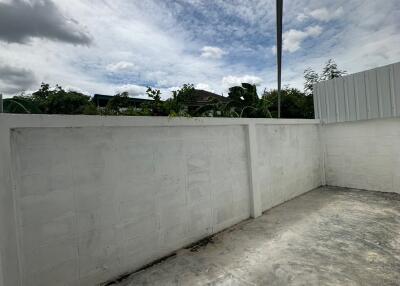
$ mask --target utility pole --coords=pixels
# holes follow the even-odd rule
[[[278,118],[282,117],[281,116],[281,79],[282,57],[282,29],[283,7],[283,0],[276,0],[276,11],[277,33],[277,46],[276,44],[277,50],[277,72],[278,94]]]
[[[3,100],[1,92],[0,95],[0,113],[3,113]]]

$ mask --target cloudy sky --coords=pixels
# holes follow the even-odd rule
[[[91,94],[96,93],[111,94],[127,90],[133,96],[140,96],[147,85],[162,89],[166,98],[170,91],[185,83],[192,83],[199,88],[225,94],[229,86],[245,82],[257,84],[260,90],[275,87],[275,0],[67,0],[0,0],[0,92],[9,96],[24,90],[28,91],[37,89],[42,81]],[[304,68],[311,67],[319,71],[328,58],[334,58],[340,67],[351,73],[378,66],[400,61],[400,0],[377,0],[286,0],[284,4],[284,63],[283,80],[285,85],[302,88]]]

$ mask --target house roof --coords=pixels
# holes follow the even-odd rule
[[[95,94],[92,99],[92,100],[97,106],[104,107],[107,105],[108,101],[109,101],[114,97],[110,95]],[[146,99],[140,98],[130,97],[129,100],[130,104],[134,105],[138,105],[145,102],[149,102],[154,101],[150,99]]]
[[[213,102],[217,101],[225,103],[229,101],[228,98],[205,90],[195,89],[192,96],[190,100],[184,103],[188,106],[193,106],[198,107],[207,105]],[[95,94],[92,100],[96,105],[101,107],[105,107],[109,101],[114,97],[110,95]],[[151,99],[147,99],[131,97],[129,99],[131,105],[139,105],[145,102],[151,102]]]
[[[194,98],[186,103],[189,106],[201,106],[209,104],[213,101],[226,102],[230,101],[229,100],[228,98],[208,91],[196,89],[195,88],[192,98]]]

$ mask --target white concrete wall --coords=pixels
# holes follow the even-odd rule
[[[322,167],[318,126],[314,125],[293,125],[289,126],[281,125],[260,125],[257,127],[258,157],[259,187],[261,193],[262,205],[262,209],[266,210],[322,185]]]
[[[328,124],[323,126],[322,139],[324,143],[325,153],[325,159],[326,179],[328,185],[380,191],[400,193],[400,118],[394,118],[390,119],[379,119],[342,123]]]
[[[2,274],[3,269],[1,260],[2,256],[0,252],[0,286],[4,286],[4,285],[3,272]]]
[[[310,152],[319,146],[317,120],[212,119],[181,119],[126,117],[11,115],[0,115],[1,146],[0,151],[1,190],[0,245],[5,286],[24,285],[94,285],[138,268],[179,248],[232,225],[251,216],[257,216],[264,210],[320,185],[319,152]],[[289,171],[282,170],[286,164]]]
[[[11,175],[11,160],[10,137],[10,128],[5,116],[0,114],[0,256],[1,265],[0,274],[0,286],[19,285],[19,279],[20,275],[18,265],[17,240],[15,218],[15,213]]]

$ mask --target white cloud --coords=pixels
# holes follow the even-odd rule
[[[306,35],[311,37],[315,37],[320,35],[322,32],[322,28],[319,26],[311,26],[313,27],[308,27],[305,31]]]
[[[223,77],[222,81],[222,85],[226,91],[228,89],[231,87],[236,86],[241,86],[242,83],[248,83],[256,85],[260,85],[263,81],[260,77],[251,75],[246,75],[242,76],[229,76]]]
[[[212,89],[209,84],[205,83],[198,83],[195,87],[195,89],[204,90],[215,93],[215,90]]]
[[[84,90],[79,87],[71,86],[66,86],[63,88],[67,91],[76,92],[81,93],[85,95],[89,95],[90,97],[90,93],[88,91]]]
[[[227,52],[221,49],[221,48],[209,46],[206,46],[201,49],[201,56],[205,58],[214,59],[219,59],[223,56],[227,54]]]
[[[179,86],[172,86],[174,87],[170,87],[166,89],[167,92],[171,92],[176,91],[182,88]]]
[[[273,55],[276,55],[277,53],[277,49],[276,45],[275,45],[271,47],[271,51]]]
[[[301,22],[305,21],[307,18],[308,20],[308,16],[306,15],[307,14],[301,13],[297,15],[296,19]]]
[[[194,87],[197,89],[205,90],[209,90],[210,88],[209,84],[203,83],[199,83]]]
[[[343,15],[343,9],[344,8],[340,7],[334,11],[330,11],[326,8],[322,8],[313,10],[309,12],[309,16],[317,20],[325,22],[328,22],[334,19],[336,19]]]
[[[57,5],[51,0],[34,1],[18,0],[0,2],[0,40],[12,43],[27,43],[33,38],[38,38],[54,40],[70,43],[77,45],[87,45],[91,44],[92,40],[91,36],[84,28],[80,26],[77,20],[73,19],[69,19],[63,15]]]
[[[311,37],[315,37],[319,36],[322,32],[322,28],[319,26],[312,26],[307,28],[307,29],[303,31],[294,29],[292,29],[288,31],[283,34],[283,50],[292,53],[300,49],[301,48],[301,44],[306,38]]]
[[[121,62],[114,63],[107,65],[106,69],[111,72],[127,72],[131,71],[135,69],[135,65],[133,63],[124,61],[119,61]]]
[[[170,96],[169,87],[181,87],[185,83],[204,83],[220,94],[226,87],[221,85],[221,79],[228,75],[250,75],[264,79],[258,89],[275,87],[276,69],[271,45],[266,47],[265,42],[275,42],[275,1],[256,0],[248,1],[218,1],[186,0],[176,1],[148,0],[144,1],[112,0],[95,1],[91,0],[51,0],[66,19],[73,17],[79,24],[79,30],[84,31],[92,40],[90,45],[71,45],[59,40],[54,41],[40,37],[29,37],[29,44],[9,43],[0,40],[0,66],[22,67],[32,72],[32,83],[16,83],[0,76],[0,93],[17,92],[24,89],[37,89],[42,81],[52,85],[59,84],[65,87],[74,86],[91,93],[113,94],[125,83],[140,85],[150,84],[163,91],[163,97]],[[372,0],[334,1],[322,0],[292,0],[285,7],[285,28],[294,30],[286,35],[285,52],[301,49],[309,38],[320,34],[317,41],[313,41],[313,48],[289,55],[284,56],[283,84],[291,84],[302,89],[302,71],[309,66],[319,71],[328,58],[334,58],[340,67],[350,72],[360,71],[366,68],[392,63],[400,60],[400,50],[395,48],[400,46],[400,23],[398,19],[400,4],[398,0],[376,1]],[[220,60],[208,60],[200,56],[205,44],[229,53]],[[132,68],[131,72],[110,72],[106,69],[121,62],[134,63],[133,67],[121,65],[114,70]],[[321,21],[322,33],[318,29],[307,29],[306,17],[312,23]],[[340,16],[341,25],[326,22]],[[225,85],[240,84],[242,80],[232,81],[228,84],[225,78]],[[186,17],[182,17],[185,12],[190,12]],[[16,0],[6,0],[10,4]],[[254,39],[263,39],[263,43]]]
[[[147,88],[146,87],[133,84],[125,84],[127,85],[123,85],[116,88],[116,93],[128,92],[129,96],[136,97],[147,97],[146,92]]]
[[[35,75],[31,70],[23,68],[13,66],[3,65],[0,64],[0,93],[3,92],[11,94],[19,92],[23,90],[27,90],[29,88],[34,84],[36,80]]]
[[[187,33],[181,30],[175,18],[161,17],[164,13],[162,9],[156,9],[151,5],[163,5],[163,2],[157,3],[151,0],[143,2],[118,0],[114,1],[102,1],[95,5],[91,1],[71,0],[67,2],[60,0],[56,1],[61,11],[67,11],[77,19],[82,26],[87,27],[94,40],[93,45],[80,47],[65,44],[58,41],[44,41],[36,38],[32,39],[29,45],[0,43],[0,62],[10,66],[21,66],[32,71],[35,75],[35,81],[32,85],[33,89],[39,87],[42,81],[52,85],[59,84],[63,86],[78,86],[91,93],[112,94],[121,87],[118,82],[130,83],[138,85],[150,83],[155,87],[163,89],[173,86],[180,86],[185,83],[206,82],[214,87],[225,73],[218,63],[207,61],[189,51],[189,46],[198,51],[202,46],[194,45],[192,41],[188,40]],[[129,73],[129,79],[122,73],[118,75],[118,80],[114,79],[114,72],[108,74],[108,70],[131,69],[136,73]],[[153,9],[161,14],[157,19],[166,23],[159,23],[144,16],[148,10]],[[22,85],[15,87],[15,92],[25,89]],[[27,53],[30,57],[21,57]]]
[[[303,13],[299,13],[296,17],[297,21],[302,22],[310,18],[323,22],[327,22],[340,18],[344,13],[343,7],[340,7],[335,10],[330,10],[324,7],[325,8],[320,8],[309,11],[307,11]]]
[[[311,37],[315,37],[319,36],[322,32],[322,28],[319,26],[312,26],[310,27],[309,27],[303,31],[294,29],[290,29],[290,30],[283,33],[283,51],[288,51],[286,52],[292,53],[300,49],[301,48],[301,44],[306,38]],[[273,55],[276,55],[277,51],[277,49],[276,45],[275,45],[271,47],[271,51]]]

